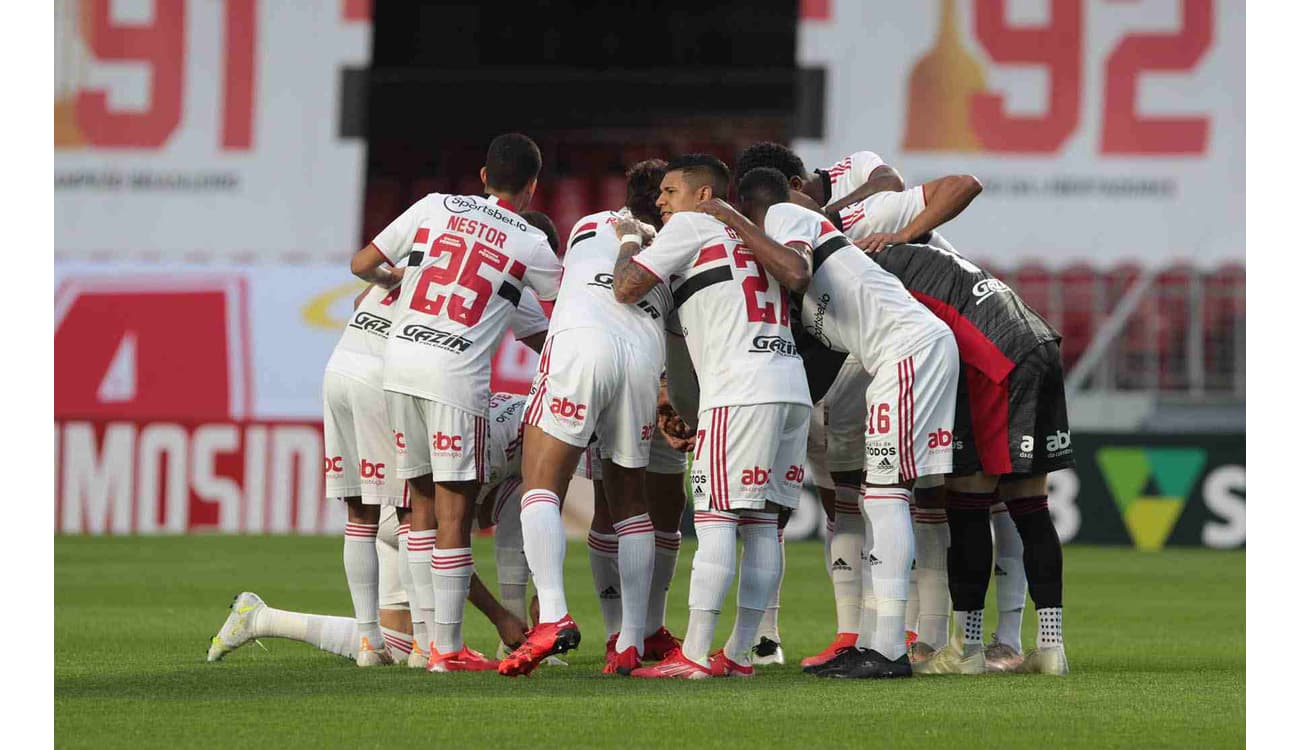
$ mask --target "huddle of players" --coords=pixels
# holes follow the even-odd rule
[[[953,536],[947,567],[959,627],[954,641],[918,664],[918,671],[984,671],[981,613],[991,565],[988,512],[1000,491],[1024,541],[1026,570],[1039,615],[1039,648],[1022,666],[1038,671],[1066,671],[1060,635],[1060,547],[1046,511],[1045,473],[1070,462],[1056,334],[1004,286],[953,252],[932,230],[970,202],[943,180],[903,191],[898,175],[866,151],[809,177],[792,152],[760,143],[742,155],[738,212],[723,202],[731,176],[720,160],[701,155],[639,165],[633,175],[662,174],[653,208],[630,191],[628,211],[593,214],[575,225],[562,270],[544,235],[518,216],[535,189],[541,155],[530,139],[512,134],[494,140],[482,175],[487,197],[432,194],[417,202],[353,259],[353,272],[373,283],[349,325],[371,338],[366,361],[336,352],[326,379],[327,444],[347,447],[326,460],[328,494],[349,499],[344,561],[357,612],[358,664],[389,661],[377,618],[375,537],[380,503],[410,507],[403,545],[417,652],[426,642],[428,670],[527,674],[547,657],[577,647],[580,635],[565,603],[560,497],[594,438],[614,532],[621,605],[620,630],[607,647],[607,671],[642,677],[748,676],[761,621],[776,595],[783,567],[778,525],[800,496],[812,407],[831,389],[866,430],[865,440],[827,439],[835,484],[836,539],[856,543],[867,568],[855,642],[833,645],[807,671],[834,677],[910,676],[905,627],[909,570],[941,559],[947,544],[917,544],[909,508],[917,479],[949,475],[947,500]],[[537,378],[524,405],[518,523],[539,601],[538,625],[499,663],[466,647],[460,634],[465,602],[474,583],[469,534],[482,487],[494,484],[488,382],[492,354],[512,317],[519,337],[547,328]],[[663,573],[655,552],[676,544],[675,520],[657,530],[645,485],[665,358],[683,338],[693,369],[668,367],[668,387],[695,450],[691,481],[699,548],[692,567],[689,626],[679,649],[662,625]],[[737,621],[725,648],[710,654],[718,616],[735,574],[737,536],[742,542]],[[375,435],[391,426],[396,470],[364,455]],[[544,300],[558,298],[549,326],[520,320],[534,304],[527,288]],[[932,527],[942,524],[943,493],[918,491],[917,503]],[[645,632],[652,590],[660,595],[657,630]],[[330,433],[330,422],[355,427],[351,436]],[[878,250],[873,260],[852,245]]]

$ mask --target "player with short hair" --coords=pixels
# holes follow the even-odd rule
[[[1047,505],[1047,473],[1073,465],[1058,333],[1006,285],[960,255],[933,230],[961,212],[980,190],[977,179],[956,174],[899,192],[879,192],[839,212],[845,233],[860,247],[875,252],[876,262],[899,278],[912,294],[950,326],[957,338],[963,366],[959,392],[958,422],[952,438],[956,451],[956,467],[948,482],[948,523],[952,530],[948,558],[949,583],[957,624],[955,637],[931,659],[918,663],[919,671],[935,673],[979,673],[988,669],[1067,674],[1068,668],[1061,632],[1062,602],[1062,551]],[[1021,659],[1015,649],[999,637],[986,651],[983,642],[983,610],[993,554],[989,530],[990,507],[1001,498],[1022,542],[1025,576],[1038,613],[1038,648]]]
[[[899,281],[852,248],[851,243],[820,213],[788,202],[791,194],[784,174],[772,168],[755,168],[741,178],[738,190],[742,214],[721,201],[709,201],[700,207],[734,229],[768,270],[797,295],[803,328],[827,347],[851,353],[872,377],[864,393],[869,415],[866,444],[867,465],[861,503],[870,521],[869,561],[877,607],[874,622],[862,622],[857,648],[843,648],[835,658],[805,671],[824,676],[861,677],[906,677],[913,673],[906,653],[905,612],[914,545],[909,508],[912,485],[920,477],[941,476],[952,468],[952,448],[936,445],[933,436],[952,432],[958,363],[957,347],[950,330],[912,297]]]
[[[367,281],[386,277],[381,264],[398,262],[418,252],[399,301],[385,358],[384,384],[390,420],[396,434],[398,475],[408,481],[412,507],[410,541],[415,596],[421,607],[436,612],[429,671],[479,671],[496,668],[496,662],[465,646],[460,629],[473,566],[469,537],[474,501],[487,474],[489,384],[492,357],[524,290],[531,287],[542,301],[555,298],[562,270],[543,233],[525,222],[516,211],[526,209],[535,191],[542,158],[535,142],[514,132],[493,139],[480,173],[487,197],[433,193],[414,204],[352,259],[353,272]],[[431,582],[421,574],[424,551],[430,552]]]
[[[526,554],[538,593],[541,620],[520,647],[501,661],[499,673],[510,676],[529,673],[545,657],[577,647],[581,633],[569,613],[563,587],[563,565],[566,543],[560,512],[560,499],[586,447],[596,438],[600,450],[602,487],[617,539],[605,552],[617,554],[622,623],[612,659],[605,670],[626,675],[639,666],[645,649],[645,623],[655,560],[656,538],[645,495],[645,468],[649,459],[664,352],[663,321],[672,303],[665,289],[631,307],[616,302],[612,293],[612,274],[619,249],[619,232],[626,222],[640,236],[653,236],[654,214],[630,215],[604,210],[576,221],[564,257],[565,271],[526,413],[521,519]]]
[[[619,301],[633,306],[664,289],[670,289],[699,382],[698,431],[692,477],[698,550],[692,566],[689,625],[681,648],[659,664],[632,671],[636,677],[693,679],[714,676],[751,676],[750,649],[780,573],[780,547],[777,534],[778,509],[796,506],[801,489],[810,407],[807,380],[789,328],[789,307],[784,293],[731,229],[697,210],[701,202],[726,193],[730,172],[724,163],[710,155],[688,154],[669,162],[657,204],[665,225],[653,243],[643,249],[639,237],[624,235],[614,273],[614,294]],[[734,578],[737,529],[744,542],[737,619],[728,645],[711,659],[709,654],[722,604]]]

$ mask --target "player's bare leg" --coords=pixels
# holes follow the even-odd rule
[[[603,460],[602,467],[604,491],[618,541],[618,566],[622,607],[619,635],[614,647],[614,660],[607,662],[605,671],[626,675],[640,666],[646,632],[646,614],[655,559],[655,539],[654,528],[646,508],[644,468],[623,467],[610,460]]]
[[[684,473],[663,474],[647,471],[645,476],[646,498],[649,515],[654,528],[655,544],[654,566],[647,608],[645,648],[643,658],[647,660],[662,660],[671,651],[680,647],[680,642],[666,627],[666,599],[675,573],[681,542],[681,522],[686,500],[684,485]]]
[[[990,506],[995,502],[998,477],[978,473],[948,478],[946,482],[947,513],[950,535],[948,558],[949,585],[955,621],[955,631],[947,646],[924,662],[918,662],[917,672],[929,674],[976,674],[985,672],[983,645],[983,609],[992,569],[993,552],[989,513]]]
[[[474,505],[480,485],[475,481],[440,482],[435,485],[435,515],[439,532],[431,557],[432,579],[434,600],[433,639],[434,650],[430,651],[429,672],[458,671],[481,671],[495,668],[497,663],[468,648],[464,643],[462,631],[465,605],[468,599],[474,574],[471,544]],[[480,583],[478,589],[480,598],[491,599],[497,615],[507,614]]]
[[[345,530],[344,551],[344,567],[357,625],[357,665],[363,667],[390,665],[394,659],[385,646],[379,624],[379,562],[376,548],[380,506],[363,504],[360,497],[345,498],[348,518]]]
[[[358,632],[355,618],[298,612],[271,608],[253,592],[243,592],[237,596],[231,607],[231,612],[220,631],[211,641],[207,657],[208,662],[218,661],[248,642],[262,639],[281,638],[305,643],[326,652],[354,660],[358,657]],[[391,653],[398,658],[406,659],[412,642],[409,612],[402,610],[380,609],[379,624],[383,638]]]
[[[909,650],[913,663],[927,659],[947,644],[950,616],[951,602],[948,585],[947,550],[949,543],[945,491],[942,478],[936,478],[938,485],[914,488],[912,516],[916,545],[916,562],[914,568],[918,609],[916,639]]]
[[[622,620],[622,603],[618,561],[619,557],[618,540],[604,488],[604,481],[593,479],[593,515],[587,540],[589,561],[595,590],[601,611],[606,637],[606,661],[612,656]]]
[[[998,490],[1019,533],[1024,547],[1024,565],[1030,595],[1036,608],[1038,624],[1036,649],[1027,653],[1018,671],[1063,675],[1069,673],[1062,637],[1062,579],[1063,561],[1061,544],[1048,509],[1046,475],[1040,474],[1018,479],[1003,478]]]
[[[576,648],[581,640],[577,625],[569,615],[564,591],[563,572],[566,540],[560,513],[560,500],[567,487],[583,450],[548,435],[535,425],[525,425],[524,432],[522,475],[524,491],[522,496],[520,517],[523,530],[525,552],[533,575],[538,594],[541,622],[532,629],[524,644],[500,662],[499,673],[512,676],[529,673],[547,656]]]

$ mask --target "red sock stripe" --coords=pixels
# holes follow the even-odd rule
[[[521,510],[537,503],[550,503],[556,505],[558,509],[560,504],[558,498],[553,494],[548,492],[533,490],[525,493],[521,503]]]
[[[1010,499],[1005,501],[1006,508],[1012,517],[1022,516],[1031,513],[1042,511],[1048,511],[1048,497],[1045,495]]]
[[[345,527],[345,536],[354,538],[369,539],[374,539],[377,535],[378,529],[378,525],[359,524],[348,522]]]
[[[865,492],[862,497],[865,502],[886,500],[907,501],[910,496],[910,492],[904,489],[891,489],[874,488]]]
[[[825,524],[825,529],[828,536],[834,532],[835,526],[834,520],[830,518],[827,518]]]
[[[618,539],[615,535],[612,540],[603,535],[598,536],[593,532],[589,532],[587,539],[587,545],[594,551],[615,554],[618,550]]]
[[[643,519],[630,519],[614,524],[616,535],[620,537],[635,534],[654,534],[654,526],[648,517]]]
[[[464,568],[473,566],[473,560],[472,553],[468,551],[450,551],[450,553],[438,550],[434,550],[431,562],[432,567],[437,570],[451,570]]]
[[[943,524],[947,523],[947,512],[942,510],[932,511],[921,510],[913,513],[913,519],[915,523],[930,524]]]
[[[738,518],[735,514],[702,511],[694,513],[694,521],[696,525],[714,523],[738,525]]]
[[[784,529],[778,528],[777,539],[778,539],[778,543],[783,544],[784,542]]]
[[[680,549],[680,538],[672,540],[667,540],[657,535],[655,543],[658,549],[662,549],[668,551],[676,551]]]
[[[950,491],[947,496],[948,508],[958,510],[986,510],[996,501],[997,497],[995,493],[970,493]]]
[[[740,517],[739,526],[767,525],[777,526],[777,519],[775,516],[769,517],[757,517],[745,515]]]
[[[860,515],[861,511],[857,503],[846,501],[841,501],[837,500],[834,504],[834,508],[838,516],[841,513],[855,515]]]
[[[405,655],[411,653],[413,646],[413,642],[404,640],[385,633],[383,635],[385,642],[390,648],[399,652]]]
[[[397,533],[399,537],[409,534],[410,528],[410,524],[403,524],[398,527]]]

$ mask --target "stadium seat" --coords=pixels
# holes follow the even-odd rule
[[[1088,264],[1074,264],[1062,270],[1056,277],[1059,285],[1062,311],[1059,331],[1062,335],[1061,350],[1065,367],[1068,372],[1087,348],[1103,313],[1103,281],[1095,269]]]
[[[363,230],[364,243],[374,237],[402,212],[404,207],[402,203],[403,195],[402,185],[398,180],[375,179],[368,182],[365,195]]]

